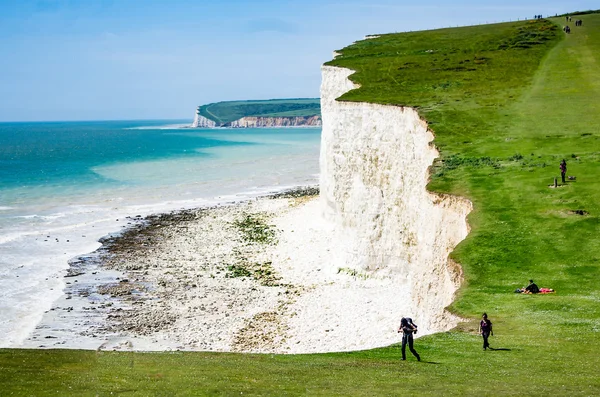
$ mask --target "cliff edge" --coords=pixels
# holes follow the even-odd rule
[[[342,266],[371,277],[391,278],[399,291],[410,291],[410,308],[395,314],[398,321],[401,316],[412,316],[426,333],[440,331],[454,327],[459,320],[443,309],[451,303],[461,281],[461,268],[449,260],[449,255],[456,245],[467,236],[469,228],[465,218],[472,209],[470,201],[459,197],[434,194],[427,191],[429,168],[439,153],[431,143],[434,138],[425,121],[411,108],[355,102],[340,102],[335,99],[356,87],[348,78],[354,71],[330,66],[322,66],[321,100],[323,123],[320,163],[320,183],[322,207],[325,218],[333,222],[336,233],[344,239],[350,249],[340,250],[333,255]]]

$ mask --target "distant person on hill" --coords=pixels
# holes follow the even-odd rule
[[[487,348],[491,348],[490,347],[488,340],[490,334],[493,336],[492,322],[489,320],[486,313],[483,313],[482,318],[481,322],[480,320],[479,330],[478,332],[482,335],[483,339],[483,348],[484,352]]]
[[[525,287],[516,289],[514,292],[516,293],[531,294],[548,294],[557,292],[554,289],[550,288],[540,288],[532,281],[534,280],[529,280],[529,284]]]
[[[565,159],[563,159],[560,164],[560,169],[562,181],[563,185],[565,182],[565,178],[567,170],[567,165]]]
[[[420,357],[418,353],[414,350],[413,343],[413,333],[417,333],[417,325],[413,323],[412,318],[402,318],[401,321],[400,328],[398,329],[398,333],[403,332],[402,341],[402,360],[406,360],[406,346],[408,343],[409,349],[414,356],[420,361]]]
[[[523,292],[526,293],[532,294],[536,294],[540,292],[539,287],[535,284],[533,280],[529,280],[529,282],[528,286],[523,289]]]

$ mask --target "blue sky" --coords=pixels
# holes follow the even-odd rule
[[[320,81],[320,65],[331,58],[332,51],[370,34],[426,29],[505,21],[528,18],[535,14],[552,15],[565,12],[600,8],[596,1],[510,0],[498,1],[450,0],[303,0],[224,0],[216,1],[194,0],[0,0],[0,121],[140,119],[192,119],[196,105],[224,100],[296,97],[318,97]]]

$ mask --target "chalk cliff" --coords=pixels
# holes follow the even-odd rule
[[[249,116],[238,119],[228,123],[220,124],[201,115],[197,111],[191,127],[196,128],[213,128],[217,127],[240,128],[282,127],[306,126],[315,127],[321,126],[321,119],[320,115],[308,116],[282,117],[257,117]]]
[[[307,117],[298,116],[300,117],[245,117],[227,124],[228,127],[237,128],[273,127],[309,126],[321,126],[321,117],[317,115],[313,116]]]
[[[215,121],[209,119],[203,116],[202,116],[197,112],[196,112],[194,120],[191,126],[191,127],[196,128],[213,128],[217,126]]]
[[[333,254],[339,265],[373,277],[392,279],[399,291],[410,291],[411,311],[397,315],[409,315],[417,320],[420,328],[427,333],[452,328],[458,320],[443,309],[452,302],[461,279],[461,268],[448,259],[451,250],[469,233],[466,217],[473,207],[468,200],[458,197],[429,193],[426,188],[429,178],[429,168],[439,153],[431,143],[434,137],[427,125],[412,108],[340,101],[335,100],[344,93],[357,87],[348,79],[351,70],[327,66],[322,67],[321,105],[323,122],[320,162],[320,183],[322,206],[325,217],[334,224],[336,231],[347,243],[344,248]]]

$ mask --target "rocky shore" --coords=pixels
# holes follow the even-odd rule
[[[276,230],[269,223],[275,212],[286,209],[289,199],[272,199],[234,205],[151,216],[141,225],[105,242],[107,247],[103,259],[104,267],[127,274],[127,279],[114,284],[100,287],[115,298],[125,301],[129,307],[123,310],[113,311],[108,315],[107,330],[113,333],[147,336],[158,334],[164,339],[176,342],[180,349],[217,350],[248,350],[248,345],[260,345],[260,337],[249,331],[258,322],[276,323],[276,310],[288,300],[287,296],[294,293],[293,286],[280,282],[281,278],[272,267],[267,255],[268,247],[276,242]],[[271,335],[270,345],[276,342]]]
[[[247,351],[275,350],[286,331],[281,318],[287,306],[302,289],[284,281],[270,261],[271,250],[277,245],[279,232],[271,222],[273,218],[315,198],[319,189],[308,187],[283,192],[248,202],[132,218],[126,231],[101,239],[102,247],[94,253],[73,260],[66,275],[65,296],[45,317],[24,347],[48,347],[153,350],[177,349],[190,350]]]
[[[406,283],[405,276],[363,272],[347,267],[337,253],[354,249],[321,214],[322,206],[315,188],[306,188],[240,203],[128,219],[128,228],[121,233],[106,237],[99,251],[72,262],[64,297],[49,311],[23,347],[150,351],[179,350],[302,353],[356,350],[388,345],[398,341],[397,320],[411,309],[410,289],[401,287]],[[422,334],[432,332],[424,327]]]

